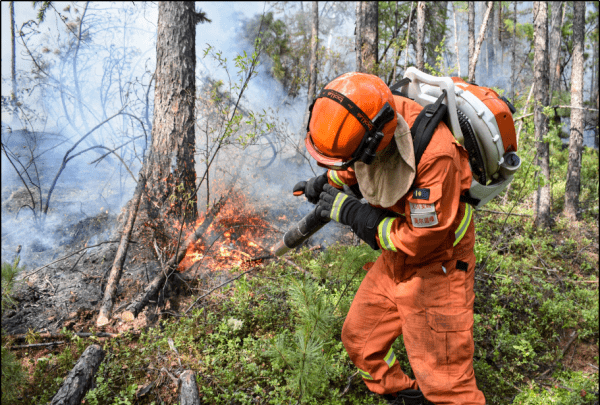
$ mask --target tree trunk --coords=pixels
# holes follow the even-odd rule
[[[317,62],[318,40],[318,1],[312,1],[312,21],[311,44],[311,50],[309,72],[309,78],[307,100],[307,106],[301,130],[301,135],[300,139],[302,144],[306,135],[306,128],[308,124],[309,114],[308,105],[309,107],[315,97],[317,82]]]
[[[196,382],[195,373],[191,370],[186,370],[180,375],[179,380],[181,386],[179,399],[180,405],[200,405],[201,401],[200,400],[198,389]]]
[[[567,217],[574,220],[578,218],[580,186],[581,156],[583,144],[584,118],[585,112],[581,109],[583,106],[583,91],[584,63],[583,54],[584,50],[585,10],[586,4],[582,1],[575,1],[574,6],[573,37],[573,49],[571,83],[571,106],[576,107],[571,109],[571,126],[569,146],[569,157],[566,182],[565,204],[564,212]]]
[[[475,29],[475,1],[468,1],[468,70],[471,65],[474,56],[475,44],[475,39],[474,35]]]
[[[408,65],[408,61],[410,33],[412,20],[413,13],[414,1],[412,1],[411,4],[411,9],[410,13],[407,27],[406,40],[405,53],[404,72],[406,72]]]
[[[12,86],[11,103],[16,106],[17,96],[17,90],[15,56],[15,31],[14,8],[14,1],[10,1],[9,4],[10,19],[11,39],[11,80]]]
[[[557,91],[560,70],[558,62],[558,58],[561,42],[561,29],[562,27],[561,22],[563,2],[561,1],[551,1],[551,15],[552,13],[551,27],[549,41],[549,72],[550,76],[549,95],[551,103],[552,105],[553,91]]]
[[[511,69],[511,98],[515,103],[515,82],[516,60],[516,54],[517,32],[517,2],[515,1],[513,5],[513,29],[512,46]]]
[[[425,15],[425,11],[426,3],[423,1],[419,1],[417,7],[417,27],[416,50],[416,66],[418,70],[424,71],[424,37]]]
[[[79,405],[92,385],[93,378],[97,371],[105,355],[105,353],[99,345],[95,344],[87,347],[73,368],[69,373],[61,385],[58,391],[52,399],[49,405]]]
[[[128,248],[130,238],[134,225],[142,193],[145,187],[146,181],[144,176],[140,175],[136,189],[129,209],[129,213],[127,221],[123,230],[120,242],[109,276],[105,289],[104,295],[96,324],[99,328],[109,323],[120,279]]]
[[[448,1],[437,1],[435,2],[425,2],[425,33],[423,41],[424,45],[424,61],[437,71],[443,72],[446,67],[445,63],[447,60],[446,56],[438,60],[440,53],[435,51],[436,47],[440,46],[443,42],[447,43],[447,25]],[[446,49],[441,50],[442,55],[446,54]]]
[[[496,5],[493,1],[490,16],[490,29],[486,31],[486,40],[487,60],[486,69],[488,78],[493,78],[495,75],[495,33],[495,20],[497,12],[496,11]],[[500,3],[497,4],[500,5]]]
[[[172,227],[173,220],[176,215],[184,214],[184,222],[193,222],[197,217],[196,176],[194,159],[195,147],[195,66],[196,62],[195,47],[195,17],[194,2],[159,2],[156,54],[157,60],[155,75],[156,80],[153,123],[152,128],[152,152],[148,160],[147,191],[148,201],[146,205],[152,226],[159,235]]]
[[[548,133],[548,119],[543,113],[544,107],[548,106],[549,101],[548,88],[549,84],[548,67],[548,49],[547,2],[537,0],[534,4],[534,67],[534,97],[535,103],[534,114],[535,137],[537,153],[537,164],[540,169],[537,178],[540,183],[543,178],[546,183],[543,185],[539,184],[535,196],[535,220],[536,226],[546,228],[551,227],[550,204],[550,187],[549,144],[543,139]]]
[[[456,15],[456,7],[454,3],[455,2],[452,2],[453,12],[454,31],[455,47],[456,61],[457,71],[458,77],[462,77],[461,73],[460,64],[459,44],[459,40],[457,28]]]
[[[362,71],[362,32],[363,28],[362,1],[357,1],[356,8],[356,20],[355,33],[356,65],[356,71]]]
[[[378,52],[378,2],[372,1],[360,2],[361,8],[360,12],[361,16],[361,27],[362,31],[360,34],[361,43],[359,48],[361,51],[361,62],[360,60],[361,67],[360,71],[366,73],[377,74]]]
[[[484,38],[490,15],[494,1],[488,2],[486,11],[483,17],[482,25],[481,25],[478,37],[472,59],[469,63],[468,78],[468,82],[475,83],[475,71],[482,43]]]

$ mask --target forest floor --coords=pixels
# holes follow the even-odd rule
[[[341,326],[363,274],[362,265],[379,255],[363,244],[356,247],[351,233],[346,230],[335,237],[340,241],[326,249],[307,247],[291,254],[288,262],[278,259],[241,262],[229,268],[196,268],[195,273],[181,273],[132,324],[117,319],[101,330],[94,326],[106,279],[118,244],[108,243],[82,251],[65,260],[41,270],[16,288],[17,305],[2,316],[3,346],[10,346],[26,372],[17,404],[47,403],[85,348],[95,342],[101,344],[107,353],[85,404],[178,403],[177,377],[187,368],[195,371],[203,403],[331,403],[364,404],[379,403],[380,399],[367,391],[340,342]],[[535,229],[527,210],[508,216],[495,213],[502,206],[476,212],[477,246],[474,367],[479,386],[490,404],[595,404],[598,392],[598,279],[598,213],[591,211],[579,222],[570,222],[558,215],[551,233]],[[132,243],[127,257],[115,312],[135,296],[161,268],[155,250],[142,243]],[[62,232],[72,236],[62,251],[75,253],[93,233],[105,234],[104,241],[118,240],[118,233],[108,225],[115,220],[101,215],[78,222]],[[404,371],[413,376],[401,338],[392,346]],[[32,348],[19,345],[52,342],[42,333],[59,331],[61,344]],[[78,337],[80,332],[112,332],[118,337]],[[260,243],[269,247],[279,235]],[[237,280],[218,286],[244,272],[248,272]],[[136,234],[130,239],[141,242],[143,235]],[[17,334],[26,334],[26,339],[14,339]]]

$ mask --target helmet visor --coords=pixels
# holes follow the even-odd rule
[[[306,148],[310,155],[316,160],[318,165],[325,168],[333,170],[345,170],[351,166],[357,159],[353,158],[347,162],[340,158],[329,157],[321,153],[316,147],[313,142],[309,132],[307,132],[305,143]]]

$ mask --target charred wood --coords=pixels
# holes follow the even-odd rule
[[[181,386],[179,400],[181,405],[200,405],[200,399],[195,377],[195,373],[191,370],[186,370],[180,375],[179,380]]]
[[[110,273],[96,324],[99,328],[109,323],[112,309],[114,305],[115,297],[120,279],[129,244],[129,239],[131,235],[141,200],[141,196],[145,186],[146,181],[146,177],[140,173],[140,176],[129,211],[128,219],[123,230],[120,242]]]
[[[66,377],[58,391],[51,401],[49,405],[79,405],[92,385],[93,378],[106,354],[99,345],[94,344],[89,346],[83,353],[73,368]]]
[[[225,203],[228,196],[223,198],[213,206],[203,222],[195,230],[178,248],[175,254],[166,264],[162,270],[150,283],[131,303],[122,314],[121,318],[126,321],[133,321],[141,311],[148,303],[150,299],[158,293],[160,289],[175,270],[179,264],[184,258],[188,248],[199,240],[202,240],[202,235],[206,232],[216,216]]]

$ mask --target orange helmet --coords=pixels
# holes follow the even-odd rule
[[[320,166],[336,170],[346,169],[358,159],[370,165],[376,153],[388,145],[394,134],[397,121],[393,96],[387,85],[377,76],[356,72],[351,72],[338,77],[328,84],[321,92],[310,107],[310,115],[305,143],[308,151]]]

